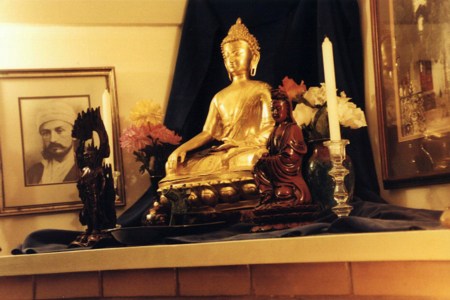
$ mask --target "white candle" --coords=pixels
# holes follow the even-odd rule
[[[102,97],[102,106],[101,115],[108,137],[110,149],[110,155],[105,160],[105,164],[110,164],[113,168],[114,166],[114,155],[113,140],[112,119],[111,98],[109,93],[107,89],[104,90]]]
[[[333,51],[332,44],[328,38],[326,36],[322,44],[323,60],[326,89],[327,101],[328,116],[330,135],[330,140],[334,141],[341,140],[341,136],[338,115],[336,89],[335,75],[334,64]]]

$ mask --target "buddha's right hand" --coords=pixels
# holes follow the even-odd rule
[[[185,159],[186,155],[186,151],[182,151],[184,150],[177,148],[179,149],[177,149],[169,155],[167,163],[168,168],[173,170],[177,168],[178,163],[183,163]]]

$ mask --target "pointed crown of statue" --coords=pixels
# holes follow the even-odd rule
[[[222,40],[221,47],[223,53],[223,47],[225,44],[230,42],[242,40],[246,42],[249,46],[251,50],[253,55],[258,55],[261,53],[259,52],[260,48],[257,39],[250,33],[248,29],[242,22],[241,18],[238,18],[235,24],[231,26],[226,37]]]

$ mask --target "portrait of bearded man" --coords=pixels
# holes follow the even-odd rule
[[[26,174],[26,185],[55,184],[53,183],[73,182],[78,180],[78,171],[75,162],[72,135],[73,123],[77,116],[73,108],[69,104],[56,102],[38,111],[36,115],[36,122],[37,132],[40,136],[42,141],[42,149],[41,153],[42,159],[27,169]]]

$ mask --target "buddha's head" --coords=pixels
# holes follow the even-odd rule
[[[259,45],[256,39],[242,22],[239,17],[236,22],[229,30],[227,35],[223,40],[221,44],[222,55],[223,55],[225,66],[229,74],[236,75],[249,72],[251,76],[255,76],[258,63],[260,58]]]
[[[272,89],[271,91],[272,105],[271,110],[272,108],[272,115],[276,123],[279,124],[286,121],[293,122],[292,109],[292,103],[285,92],[278,89]]]

